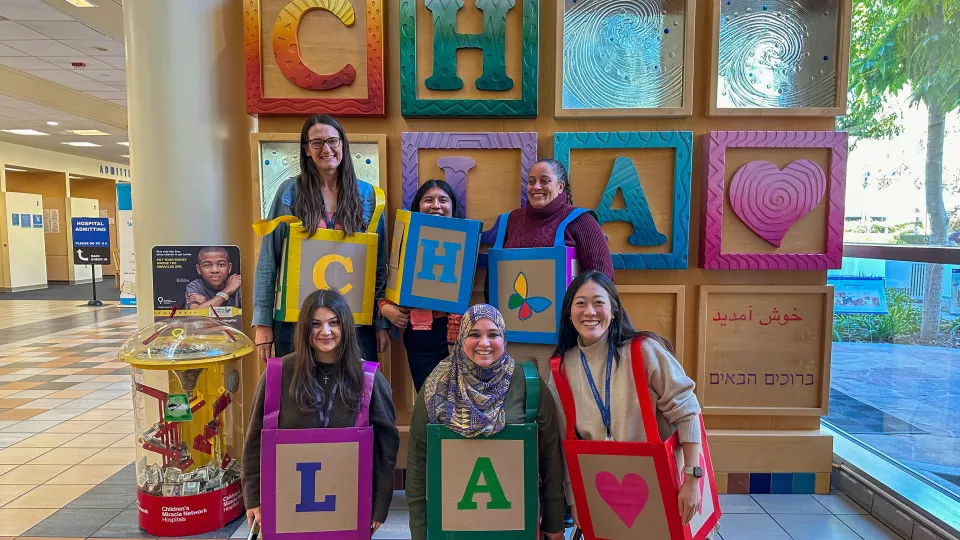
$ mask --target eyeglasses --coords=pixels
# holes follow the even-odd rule
[[[341,143],[341,139],[337,137],[333,137],[328,139],[312,139],[308,141],[308,145],[312,148],[316,150],[322,149],[325,144],[331,149],[339,147]]]

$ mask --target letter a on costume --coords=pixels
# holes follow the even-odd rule
[[[301,490],[300,501],[295,508],[295,512],[332,512],[336,511],[336,495],[326,495],[322,501],[316,501],[316,473],[321,470],[321,462],[306,462],[304,463],[297,463],[296,469],[300,474],[300,484]]]
[[[318,289],[329,289],[328,283],[326,277],[328,268],[331,264],[338,263],[343,266],[345,272],[348,274],[353,274],[353,262],[351,258],[336,254],[329,254],[318,259],[313,268],[313,279],[314,283]],[[348,283],[337,291],[343,295],[347,294],[353,288],[352,284]]]
[[[442,270],[438,280],[442,283],[457,283],[457,278],[455,272],[458,252],[462,249],[462,245],[455,242],[443,242],[443,255],[438,255],[437,252],[439,245],[439,241],[431,239],[421,239],[420,243],[423,248],[422,261],[422,266],[416,277],[420,279],[432,281],[437,281],[438,279],[434,272],[434,267],[440,265]]]
[[[512,504],[506,497],[490,458],[486,457],[478,457],[463,495],[457,506],[457,510],[476,510],[478,506],[474,499],[478,493],[488,493],[492,499],[486,505],[486,510],[511,510]],[[484,480],[484,485],[480,484],[481,475]]]
[[[666,236],[659,232],[656,227],[637,172],[630,158],[623,156],[617,156],[614,162],[613,169],[597,209],[598,220],[601,225],[608,222],[619,221],[625,221],[631,224],[634,232],[628,238],[628,243],[637,246],[651,246],[664,245],[667,241]],[[613,200],[618,190],[622,190],[626,209],[612,209]]]

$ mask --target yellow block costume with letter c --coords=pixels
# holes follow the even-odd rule
[[[375,187],[376,206],[366,231],[347,237],[343,231],[332,229],[319,229],[311,237],[299,219],[292,215],[282,216],[270,221],[262,220],[253,224],[254,231],[259,237],[272,233],[281,222],[289,225],[284,241],[277,281],[274,317],[278,321],[295,322],[299,315],[299,308],[304,298],[315,290],[324,288],[336,290],[345,297],[351,308],[355,323],[359,325],[372,325],[374,303],[378,241],[376,229],[383,212],[385,201],[384,191]]]

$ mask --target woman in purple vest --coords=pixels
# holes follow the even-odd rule
[[[363,365],[356,327],[350,308],[343,296],[332,290],[322,289],[312,293],[304,300],[294,332],[293,352],[282,358],[282,394],[280,398],[279,428],[283,430],[354,427],[363,390]],[[394,470],[399,449],[399,435],[390,385],[381,372],[377,371],[369,404],[369,423],[373,430],[373,492],[371,516],[371,534],[385,521],[393,494]],[[248,523],[261,522],[261,436],[264,424],[266,377],[261,377],[255,392],[251,415],[245,439],[242,466],[243,493]]]

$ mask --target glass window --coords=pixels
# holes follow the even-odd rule
[[[844,258],[842,269],[828,272],[828,280],[835,292],[830,404],[829,413],[823,422],[901,465],[940,490],[960,500],[960,433],[956,419],[960,412],[960,265],[935,265],[943,286],[936,304],[938,319],[928,336],[925,332],[924,310],[930,274],[926,263],[878,259]]]

